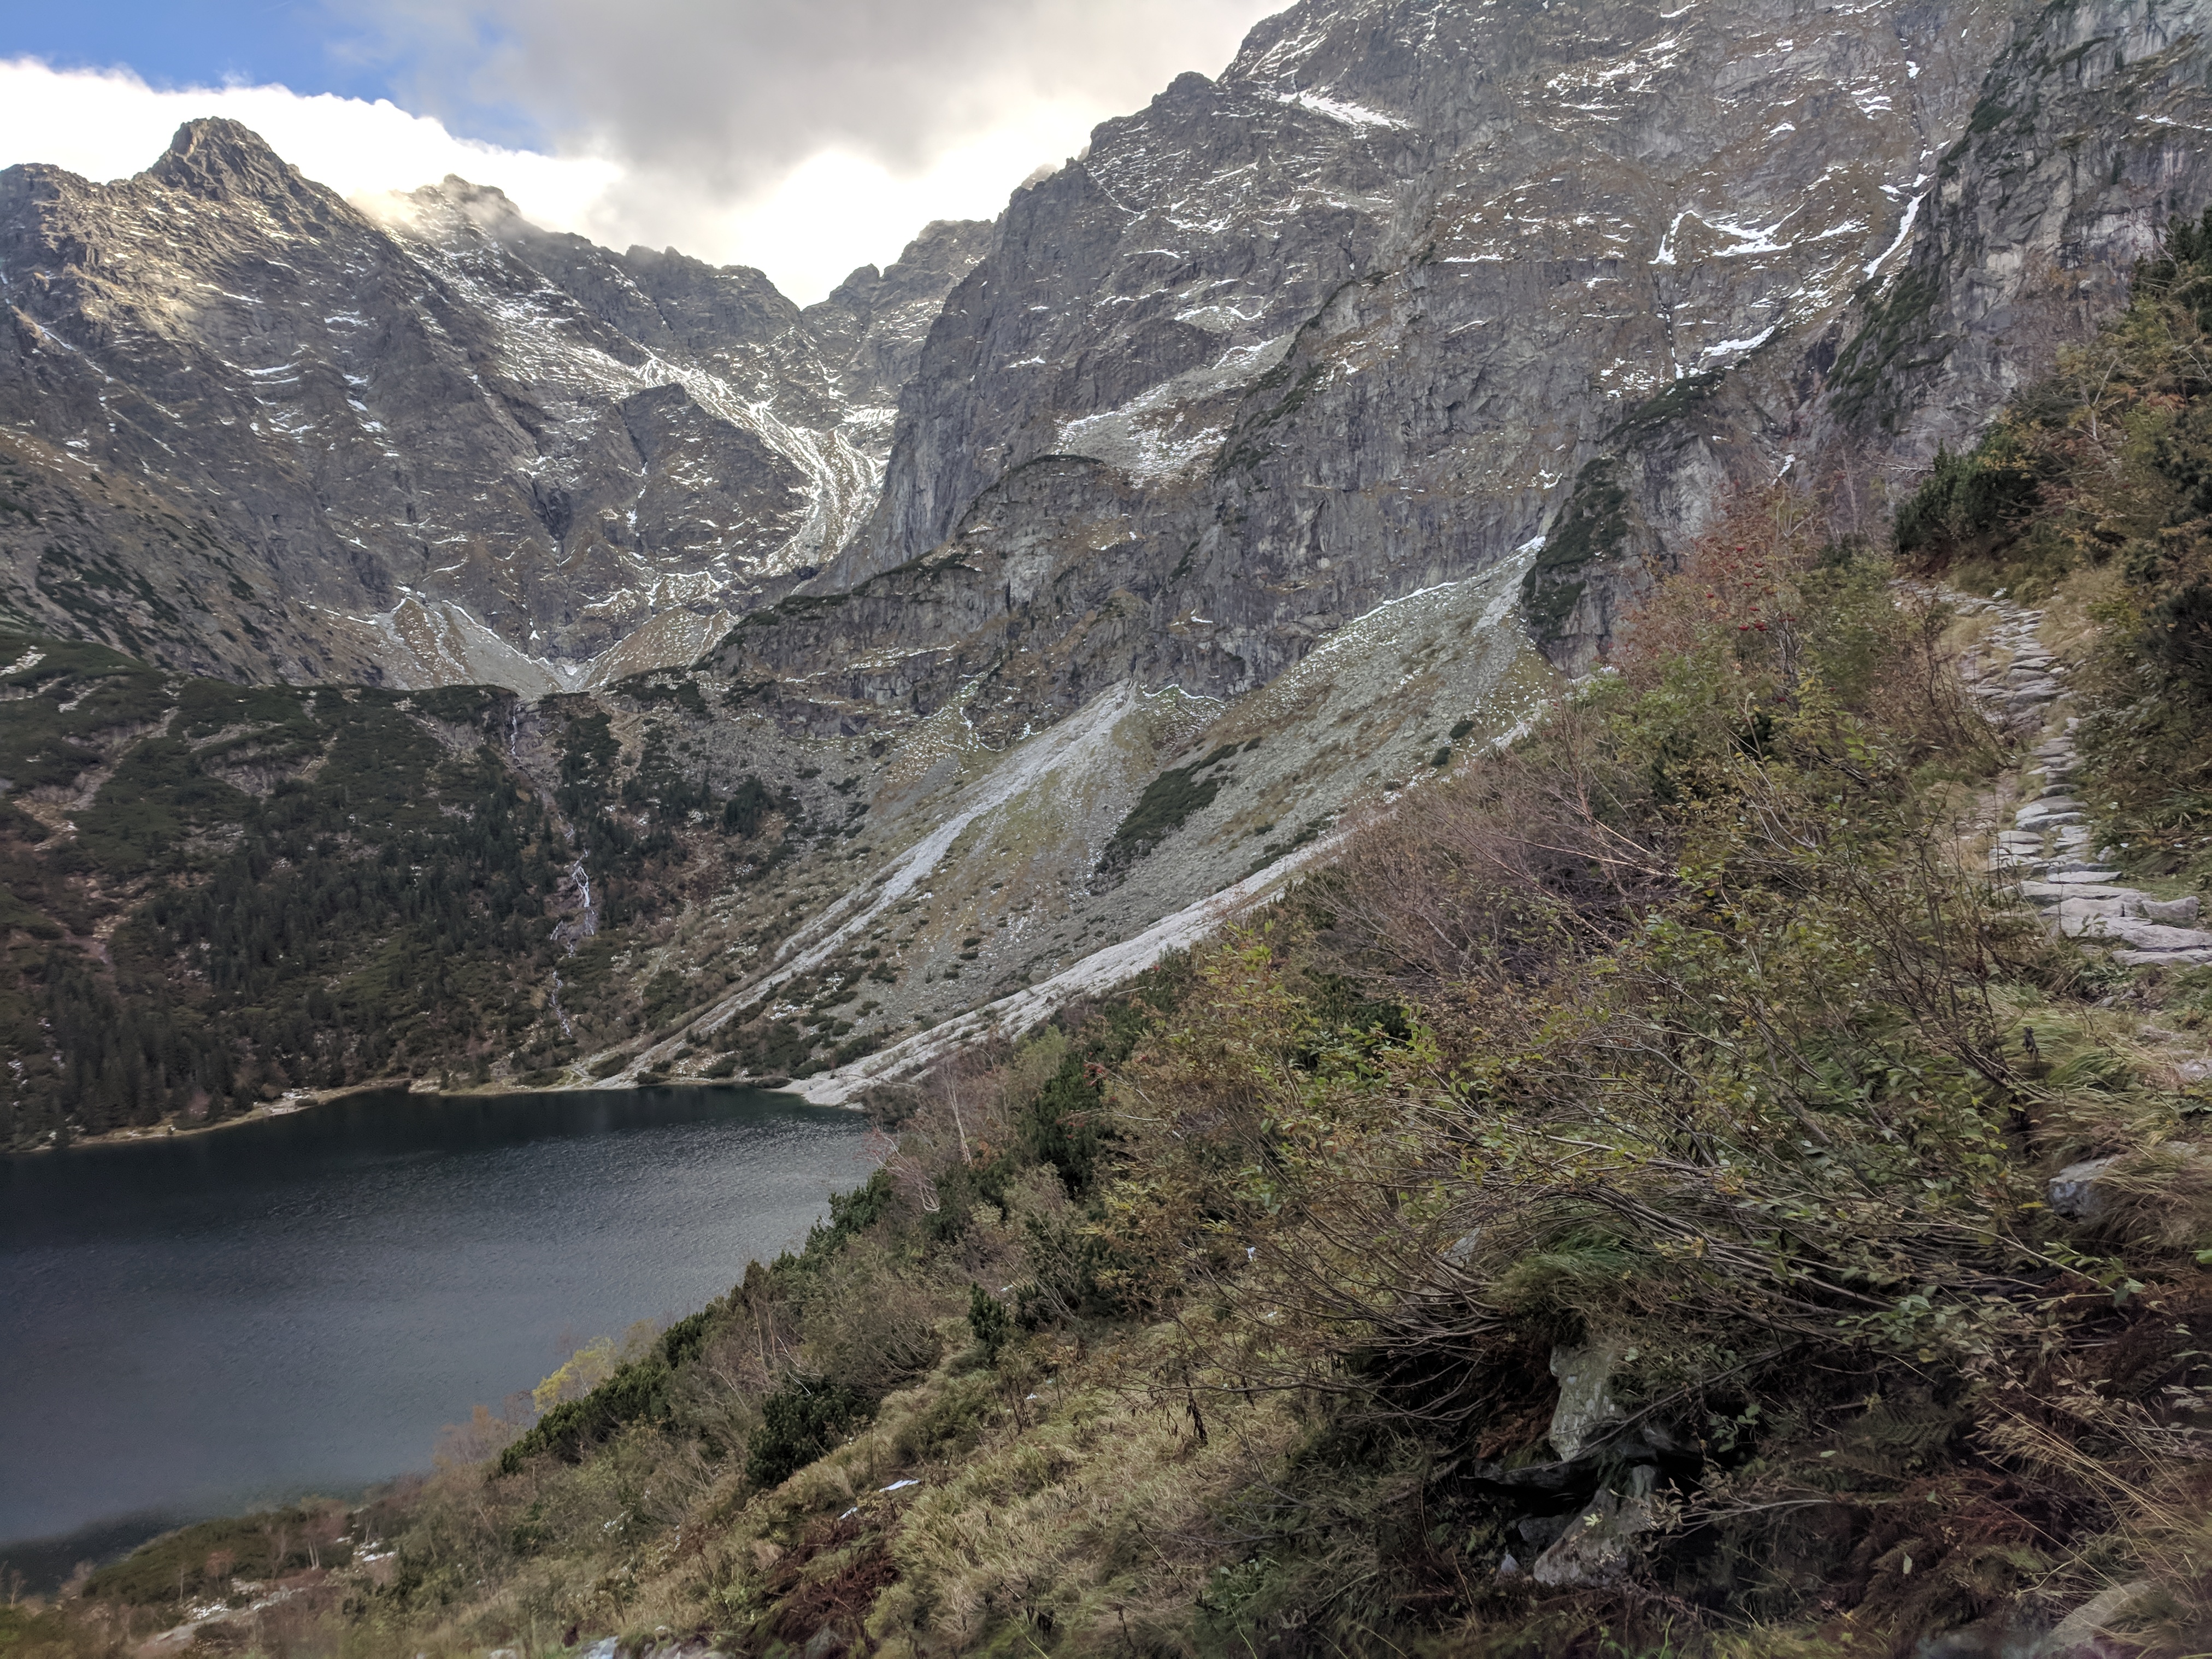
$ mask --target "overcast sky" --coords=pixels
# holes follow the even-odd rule
[[[1077,152],[1097,121],[1138,107],[1184,69],[1218,73],[1248,27],[1281,0],[75,0],[0,14],[0,162],[51,161],[94,178],[123,177],[149,164],[181,119],[223,113],[252,125],[310,175],[356,197],[431,182],[450,171],[505,188],[534,219],[622,247],[635,241],[762,267],[795,300],[817,300],[856,264],[886,262],[931,218],[993,216],[1024,176]]]

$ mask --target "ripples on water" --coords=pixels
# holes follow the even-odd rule
[[[865,1125],[853,1115],[738,1089],[685,1089],[483,1097],[373,1094],[214,1133],[0,1160],[0,1541],[85,1532],[82,1553],[179,1522],[312,1492],[337,1494],[428,1463],[438,1429],[540,1379],[577,1343],[645,1317],[684,1314],[731,1287],[753,1257],[774,1257],[826,1212],[826,1195],[866,1176]]]

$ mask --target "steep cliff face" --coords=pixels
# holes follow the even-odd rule
[[[782,295],[762,273],[746,267],[714,267],[672,248],[615,252],[575,234],[547,232],[526,220],[502,192],[450,178],[392,203],[394,224],[453,259],[484,259],[487,240],[563,291],[598,320],[663,361],[695,362],[716,376],[749,404],[767,404],[790,427],[837,434],[879,468],[888,453],[895,404],[947,293],[987,249],[992,227],[981,222],[936,222],[927,227],[889,269],[860,266],[823,301],[803,310]]]
[[[907,392],[883,495],[865,535],[811,591],[844,590],[927,554],[939,591],[981,559],[1035,565],[1044,526],[1115,521],[1120,532],[1066,580],[1115,592],[1141,621],[1127,671],[1231,694],[1266,682],[1350,615],[1543,543],[1525,592],[1528,624],[1559,662],[1579,670],[1602,648],[1648,564],[1692,538],[1726,492],[1790,477],[1836,487],[1871,525],[1890,476],[1966,434],[2101,310],[2172,207],[2203,198],[2203,6],[2061,5],[2028,15],[2006,3],[1459,6],[1313,0],[1260,26],[1218,82],[1186,75],[1141,114],[1100,127],[1085,157],[1015,197],[989,253],[951,295]],[[1021,581],[973,580],[1019,611]]]
[[[799,312],[758,274],[635,249],[623,256],[526,225],[501,196],[449,179],[374,218],[299,174],[234,122],[192,122],[146,174],[102,186],[42,166],[0,173],[0,282],[13,325],[0,368],[0,439],[30,494],[0,530],[0,561],[17,614],[218,673],[386,678],[404,684],[489,679],[535,693],[689,658],[744,611],[835,550],[872,502],[884,445],[884,382],[977,238],[975,228],[941,227],[893,275],[858,272],[854,299]],[[110,568],[119,559],[152,596],[124,592]],[[116,593],[126,614],[102,618],[102,594]]]
[[[1863,326],[1838,361],[1830,392],[1831,414],[1847,430],[1882,440],[1897,461],[1923,465],[1939,444],[1968,445],[2008,394],[2047,371],[2058,348],[2083,340],[2120,306],[2133,262],[2157,252],[2166,218],[2201,210],[2212,188],[2212,7],[2100,0],[2093,3],[2048,5],[2024,23],[1990,70],[1963,136],[1935,162],[1908,258],[1887,289],[1868,299]]]
[[[2134,261],[2155,249],[2173,213],[2193,214],[2212,196],[2212,161],[2203,141],[2212,127],[2212,7],[2111,3],[2052,3],[2016,17],[1993,56],[1954,137],[1916,164],[1894,247],[1868,267],[1840,310],[1803,319],[1731,374],[1686,380],[1605,437],[1583,466],[1528,595],[1531,626],[1559,661],[1583,667],[1607,641],[1652,559],[1667,557],[1696,532],[1717,488],[1790,474],[1824,492],[1842,526],[1879,532],[1888,504],[1942,445],[1968,444],[2016,387],[2047,370],[2062,348],[2084,341],[2120,301]]]
[[[1044,587],[1111,588],[1141,617],[1128,671],[1231,695],[1267,682],[1340,623],[1382,601],[1481,568],[1544,538],[1576,477],[1636,434],[1668,432],[1732,376],[1759,381],[1757,453],[1730,454],[1746,434],[1717,430],[1633,479],[1666,538],[1694,530],[1717,484],[1773,477],[1811,386],[1774,386],[1758,363],[1799,358],[1901,251],[1899,234],[1935,157],[1966,129],[1984,69],[2008,27],[2001,6],[1467,5],[1313,0],[1260,26],[1218,82],[1187,75],[1139,115],[1101,127],[1086,157],[1016,196],[992,250],[949,298],[907,393],[883,496],[865,538],[815,591],[927,555],[927,570],[1035,560],[1041,525],[1115,522],[1113,544]],[[1580,596],[1553,562],[1530,587],[1546,636],[1571,633]],[[992,577],[1007,610],[1020,611],[1023,583]],[[958,562],[931,552],[957,531]]]

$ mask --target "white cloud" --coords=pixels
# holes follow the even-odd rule
[[[280,86],[232,86],[217,88],[156,89],[128,70],[57,70],[34,59],[0,60],[0,166],[32,161],[51,162],[98,181],[123,178],[143,170],[162,154],[178,125],[197,117],[225,116],[250,126],[308,176],[349,197],[432,182],[452,172],[503,188],[550,224],[574,224],[619,185],[622,169],[605,159],[556,157],[498,148],[457,137],[435,119],[411,115],[386,100],[371,102],[324,94],[304,97]]]
[[[1184,70],[1213,70],[1228,61],[1246,29],[1279,0],[322,0],[327,12],[360,32],[343,49],[361,63],[381,62],[409,106],[470,122],[477,110],[529,122],[544,146],[566,153],[607,154],[685,178],[714,193],[751,193],[824,150],[872,159],[896,176],[927,175],[950,150],[1023,130],[1054,129],[1053,157],[1074,150],[1094,122],[1138,106]]]
[[[804,160],[764,191],[735,201],[719,198],[678,175],[601,156],[558,156],[490,145],[454,136],[437,118],[410,114],[389,101],[299,94],[278,85],[160,90],[127,70],[58,70],[33,59],[0,60],[0,166],[42,161],[102,182],[140,173],[162,153],[179,124],[196,117],[228,116],[253,129],[305,174],[374,210],[381,196],[456,174],[502,189],[533,222],[623,247],[638,240],[715,261],[757,265],[800,303],[818,298],[860,264],[886,263],[932,218],[994,216],[1012,187],[1046,156],[1078,149],[1091,122],[1047,111],[945,151],[926,173],[902,178],[871,158],[826,149]]]

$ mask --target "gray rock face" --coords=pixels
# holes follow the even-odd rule
[[[1644,1464],[1626,1472],[1625,1493],[1601,1487],[1588,1506],[1572,1518],[1560,1534],[1534,1562],[1530,1574],[1538,1583],[1549,1588],[1593,1588],[1619,1583],[1628,1576],[1636,1560],[1634,1540],[1656,1525],[1650,1500],[1656,1470]]]
[[[1838,416],[1895,436],[1892,453],[1917,463],[1941,444],[1969,445],[2004,396],[2048,369],[2059,347],[2084,338],[2122,302],[2133,261],[2156,253],[2167,214],[2201,210],[2212,185],[2204,134],[2212,123],[2212,16],[2203,5],[2100,0],[2092,5],[2043,8],[2025,19],[1990,68],[1964,132],[1929,165],[1912,248],[1896,283],[1866,308],[1863,331],[1838,362],[1832,402]]]
[[[2092,1222],[2101,1218],[2107,1206],[2096,1182],[2119,1160],[2108,1157],[2067,1165],[2051,1178],[2047,1188],[2047,1200],[2053,1212],[2068,1220]]]
[[[2113,1630],[2114,1626],[2126,1624],[2128,1615],[2154,1595],[2157,1587],[2145,1579],[2111,1585],[2060,1620],[2033,1648],[2032,1659],[2124,1659],[2124,1656],[2141,1651],[2142,1644]]]
[[[1016,196],[987,255],[947,301],[905,394],[883,495],[866,532],[811,591],[846,592],[957,542],[963,560],[1020,561],[1076,524],[1110,524],[1083,558],[1137,621],[1124,672],[1230,695],[1268,680],[1345,617],[1549,538],[1525,591],[1531,626],[1559,663],[1586,665],[1653,558],[1677,554],[1733,489],[1847,471],[1870,488],[1882,465],[1965,434],[2112,298],[2128,261],[2208,185],[2185,125],[2203,95],[2191,8],[2092,4],[2020,22],[2002,5],[1874,6],[1847,14],[1752,0],[1678,11],[1590,1],[1519,12],[1360,0],[1310,0],[1258,27],[1218,82],[1186,75],[1139,114],[1101,126],[1086,156]],[[1942,336],[1905,350],[1911,317]]]
[[[1555,1346],[1548,1365],[1560,1389],[1548,1436],[1557,1458],[1571,1461],[1623,1414],[1610,1394],[1610,1380],[1621,1356],[1615,1346],[1601,1340],[1574,1348]]]
[[[11,325],[0,349],[0,463],[21,486],[21,512],[0,516],[0,586],[25,619],[218,673],[501,682],[536,692],[691,657],[739,614],[833,552],[872,501],[887,435],[882,410],[934,303],[973,256],[981,227],[935,227],[888,276],[868,268],[825,305],[801,313],[758,274],[635,248],[622,255],[526,225],[501,195],[449,178],[376,219],[303,177],[235,122],[191,122],[148,173],[108,185],[36,165],[0,172],[0,288]]]
[[[1835,313],[1797,307],[1769,347],[1706,390],[1685,381],[1680,394],[1701,405],[1694,416],[1618,430],[1579,475],[1546,563],[1529,583],[1532,627],[1556,661],[1580,668],[1602,648],[1653,560],[1674,557],[1698,528],[1701,490],[1719,478],[1711,446],[1725,445],[1729,483],[1764,483],[1746,459],[1823,488],[1846,520],[1878,531],[1883,501],[1901,480],[1907,488],[1939,444],[1969,445],[2013,391],[2050,368],[2060,348],[2086,338],[2120,301],[2133,260],[2156,248],[2171,213],[2194,213],[2212,194],[2212,169],[2199,138],[2212,112],[2205,82],[2212,8],[2100,0],[2078,7],[1956,9],[1936,28],[1955,27],[1953,73],[1980,76],[1963,122],[1954,87],[1927,108],[1927,147],[1885,192],[1901,208],[1897,236]],[[2048,679],[2007,691],[2015,710],[2052,701],[2061,688]]]

